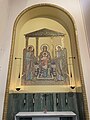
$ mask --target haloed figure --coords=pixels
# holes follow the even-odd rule
[[[34,53],[34,47],[32,46],[30,46],[27,48],[25,60],[26,62],[26,80],[32,80],[32,79],[34,75],[34,62],[35,58]]]
[[[42,52],[40,54],[39,59],[40,67],[40,71],[39,76],[42,77],[47,77],[45,78],[50,77],[50,65],[51,57],[49,51],[48,53],[48,49],[46,45],[43,45],[42,48]]]
[[[56,52],[55,50],[56,54],[56,65],[57,75],[57,79],[60,80],[67,80],[65,79],[69,76],[67,76],[68,72],[68,68],[67,59],[67,52],[66,48],[62,48],[59,44],[57,47],[56,45]]]

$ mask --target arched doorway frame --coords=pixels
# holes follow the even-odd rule
[[[8,108],[8,104],[9,90],[10,81],[12,68],[13,61],[13,57],[14,49],[15,41],[16,31],[19,23],[22,19],[22,18],[27,12],[32,10],[35,9],[43,7],[49,7],[53,9],[53,10],[56,9],[60,12],[60,11],[64,13],[69,19],[72,25],[71,25],[73,30],[73,34],[75,39],[74,39],[76,50],[77,57],[79,66],[80,66],[79,69],[80,77],[82,88],[83,97],[84,103],[84,107],[86,120],[89,120],[89,116],[88,109],[87,100],[85,88],[83,75],[81,62],[80,60],[80,56],[78,44],[78,39],[76,27],[74,20],[70,13],[64,9],[59,6],[58,6],[51,4],[38,4],[27,8],[20,13],[17,17],[14,23],[12,36],[12,40],[11,49],[9,63],[8,71],[7,82],[6,87],[5,98],[4,103],[3,116],[3,120],[6,120],[6,117]],[[61,18],[62,23],[61,21],[61,23],[66,29],[67,30],[71,40],[72,42],[72,38],[70,34],[71,32],[69,28],[68,30],[68,26],[65,22],[65,21],[63,22]],[[34,16],[31,18],[30,19],[37,17],[47,17],[48,19],[48,15],[44,14],[46,15],[42,15],[38,14],[39,15]],[[60,17],[55,18],[53,17],[55,16],[49,16],[49,18],[57,21],[58,23],[59,21],[58,22],[59,18]]]

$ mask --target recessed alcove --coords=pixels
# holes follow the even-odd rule
[[[10,92],[15,91],[15,88],[19,86],[21,87],[21,91],[23,92],[24,91],[25,93],[25,90],[32,93],[33,92],[38,92],[38,91],[40,88],[39,87],[42,87],[40,84],[45,86],[43,87],[41,92],[45,92],[47,87],[47,86],[44,85],[49,85],[48,86],[48,92],[60,92],[60,88],[63,92],[68,90],[65,90],[65,88],[69,90],[70,84],[71,86],[75,86],[75,82],[74,77],[75,77],[73,71],[73,66],[72,59],[69,58],[72,57],[70,41],[70,38],[67,31],[66,30],[63,26],[54,20],[47,18],[34,18],[25,23],[22,27],[20,31],[20,33],[17,37],[17,40],[15,42],[15,46],[14,51],[13,58],[21,58],[21,62],[20,64],[20,59],[13,59],[13,63],[11,77],[10,88]],[[23,63],[23,49],[25,48],[26,42],[24,34],[37,30],[37,31],[44,28],[46,28],[59,32],[61,32],[65,34],[64,41],[63,39],[64,48],[66,48],[67,52],[67,60],[68,74],[69,80],[68,78],[67,84],[61,83],[59,81],[55,80],[55,83],[52,79],[51,83],[49,79],[48,81],[50,82],[48,83],[43,80],[43,82],[38,80],[34,82],[33,81],[31,85],[31,83],[27,81],[26,85],[22,84],[22,79],[23,78],[18,78],[19,73],[20,71],[20,76],[22,77]],[[50,36],[52,37],[40,37],[38,43],[38,56],[39,56],[41,51],[41,47],[43,44],[47,44],[49,48],[50,56],[51,54],[51,60],[54,56],[55,59],[55,47],[58,45],[62,45],[62,41],[60,36],[58,37],[54,37]],[[30,42],[27,44],[34,46],[35,51],[34,52],[35,56],[36,54],[36,39],[35,37],[31,37],[28,42]],[[70,72],[72,72],[73,78],[70,78]],[[64,86],[58,86],[58,84],[62,84]],[[35,88],[35,84],[40,86],[36,86],[37,88],[37,90]],[[51,85],[53,85],[53,89],[52,91]],[[80,82],[79,85],[80,87]],[[56,88],[58,87],[59,89]],[[53,55],[52,53],[53,51]],[[33,88],[34,86],[34,90]],[[78,80],[79,82],[79,79]]]
[[[19,16],[17,17],[13,28],[12,41],[9,71],[8,76],[8,81],[10,86],[7,86],[8,94],[9,95],[5,94],[8,99],[7,104],[4,105],[8,107],[7,114],[7,120],[12,119],[14,119],[15,115],[19,112],[45,111],[44,110],[46,107],[47,111],[73,111],[77,115],[77,119],[80,120],[85,120],[84,105],[82,89],[82,80],[80,74],[82,74],[81,67],[80,58],[78,48],[78,39],[77,41],[78,36],[76,35],[77,31],[76,30],[74,21],[68,12],[61,8],[52,5],[42,4],[43,5],[38,5],[28,8],[21,12]],[[34,50],[34,56],[37,57],[38,61],[39,71],[38,75],[34,77],[29,76],[29,80],[27,77],[23,79],[24,73],[23,74],[24,62],[24,49],[27,49],[27,36],[24,35],[26,35],[44,29],[48,29],[59,34],[61,33],[64,35],[58,36],[56,37],[52,35],[48,37],[43,36],[43,38],[39,36],[40,37],[34,37],[28,38],[28,46],[33,46]],[[41,77],[40,75],[41,71],[40,65],[41,65],[39,58],[40,60],[40,55],[43,51],[42,50],[42,44],[43,46],[47,45],[48,55],[51,59],[50,64],[49,62],[50,67],[47,67],[49,65],[43,66],[42,64],[42,68],[45,68],[45,70]],[[57,54],[55,53],[58,53],[57,46],[63,51],[64,50],[67,52],[64,52],[66,56],[63,60],[59,59]],[[52,61],[54,61],[56,75],[56,77],[53,72],[51,72],[51,69],[53,65]],[[46,66],[49,73],[49,69],[51,73],[51,75],[52,76],[46,75],[48,76],[44,75],[44,73],[46,74]],[[59,64],[61,68],[61,75],[57,73]],[[62,68],[66,66],[67,70],[65,72]],[[57,58],[61,62],[57,64]],[[65,78],[62,74],[67,75]],[[65,120],[69,120],[67,117]],[[63,62],[65,59],[65,64]],[[30,76],[31,72],[31,70],[29,74]],[[64,77],[60,78],[58,78],[62,76]],[[11,111],[13,113],[10,115]],[[38,54],[37,56],[37,52],[38,50]],[[61,65],[62,63],[65,65]],[[12,109],[10,108],[12,105]],[[42,58],[41,59],[43,62]],[[38,64],[33,64],[36,65]],[[63,70],[64,72],[62,73]]]

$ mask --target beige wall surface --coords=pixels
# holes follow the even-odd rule
[[[88,50],[89,58],[90,60],[90,0],[80,0],[80,5],[83,19],[83,20],[84,25],[83,23],[84,26],[85,33],[87,44],[88,49],[87,47]],[[89,75],[90,67],[89,69],[90,66],[87,67],[86,65],[87,69],[86,67],[86,74],[87,78],[85,80],[86,89],[88,96],[89,110],[89,117],[90,115],[90,97],[89,90],[90,84]],[[86,61],[87,64],[89,64],[89,61]]]
[[[80,3],[83,17],[85,30],[87,31],[85,31],[86,33],[87,40],[88,44],[89,54],[90,56],[90,39],[89,41],[90,35],[90,0],[80,0]]]
[[[87,44],[85,32],[83,22],[81,11],[79,0],[67,0],[67,3],[66,0],[9,0],[9,3],[8,0],[0,0],[0,120],[2,120],[3,107],[4,103],[4,96],[6,83],[7,79],[8,65],[9,61],[10,49],[12,39],[12,35],[13,25],[17,16],[21,13],[20,12],[26,8],[36,4],[47,3],[48,3],[52,4],[57,5],[67,10],[72,16],[74,18],[77,30],[78,38],[78,43],[80,50],[81,59],[83,70],[85,83],[87,96],[88,100],[89,111],[90,113],[90,96],[89,91],[90,79],[90,60],[87,47]]]
[[[8,67],[9,53],[10,49],[9,51],[10,47],[10,41],[8,44],[7,33],[6,35],[7,31],[6,33],[7,29],[8,19],[9,3],[8,0],[0,0],[0,120],[2,120],[3,105],[4,101],[4,97],[6,82]]]

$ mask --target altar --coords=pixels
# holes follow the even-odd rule
[[[15,115],[15,120],[77,120],[77,117],[75,113],[71,111],[63,111],[59,112],[20,112]]]

